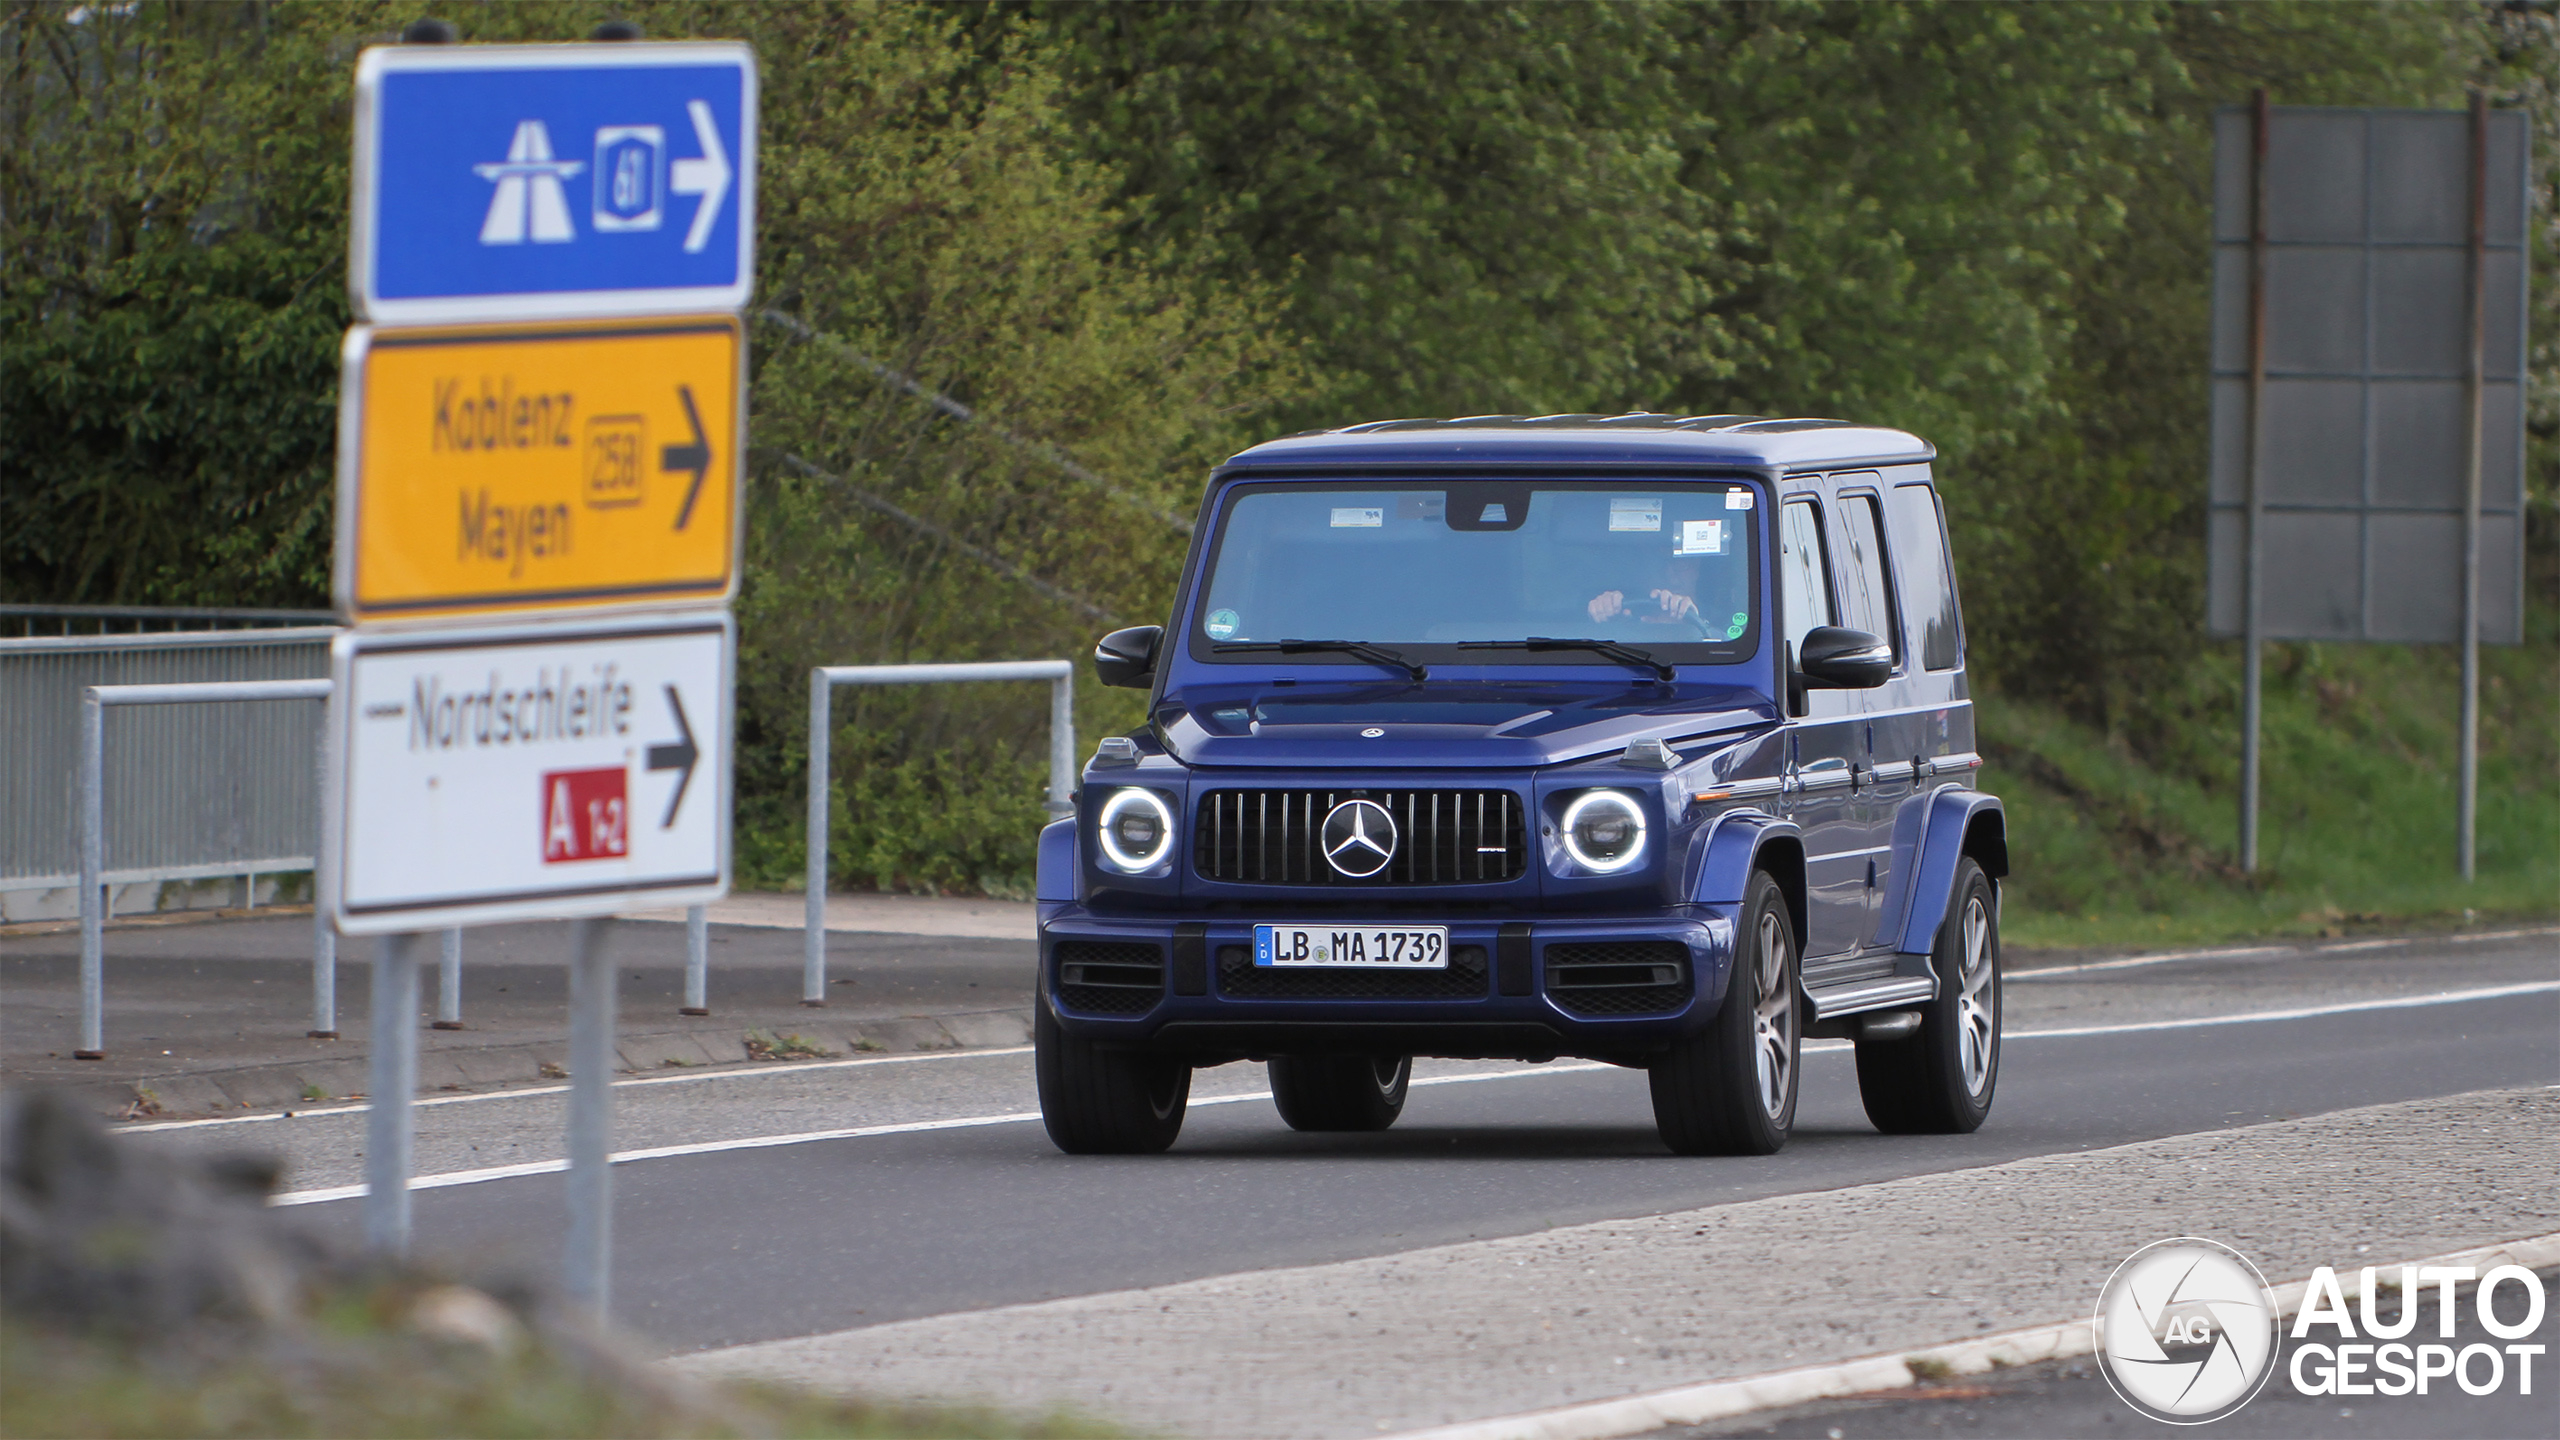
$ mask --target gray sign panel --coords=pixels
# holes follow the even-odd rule
[[[2266,638],[2449,643],[2461,639],[2461,538],[2468,426],[2470,117],[2465,112],[2277,107],[2271,113],[2267,152],[2266,369],[2261,465],[2264,634]],[[2521,641],[2528,130],[2522,111],[2487,114],[2480,639],[2495,644]],[[2242,633],[2250,324],[2251,112],[2235,106],[2217,116],[2208,625],[2219,636]]]

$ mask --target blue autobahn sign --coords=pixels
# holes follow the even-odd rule
[[[740,309],[752,287],[757,89],[753,54],[746,45],[722,42],[619,43],[527,46],[402,46],[367,49],[358,66],[350,290],[362,318],[396,323],[565,318]]]

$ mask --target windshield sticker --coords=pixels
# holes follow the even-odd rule
[[[1222,641],[1232,637],[1238,632],[1240,617],[1236,611],[1222,608],[1211,612],[1204,623],[1204,630],[1213,639]]]
[[[1747,613],[1737,612],[1731,618],[1727,638],[1731,639],[1740,637],[1746,629],[1748,624],[1748,618]]]
[[[1728,491],[1726,495],[1726,509],[1731,510],[1749,510],[1753,508],[1753,493],[1750,489],[1736,488]]]
[[[1398,495],[1396,519],[1402,521],[1444,522],[1445,496],[1439,493],[1408,493]]]
[[[1723,554],[1725,545],[1725,522],[1720,519],[1697,519],[1681,521],[1680,540],[1674,555],[1698,555]]]
[[[1380,528],[1383,523],[1383,507],[1333,507],[1331,511],[1331,528]]]
[[[1608,528],[1611,532],[1659,532],[1662,527],[1662,502],[1660,498],[1613,498],[1610,503],[1609,523]]]

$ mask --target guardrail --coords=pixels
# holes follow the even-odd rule
[[[208,630],[240,626],[312,626],[335,625],[334,611],[320,610],[92,605],[0,604],[0,629],[15,629],[21,637],[36,636],[41,625],[54,635],[73,636],[76,626],[94,626],[93,634],[114,633],[117,626],[129,633],[151,633],[155,627],[165,630]]]
[[[803,1006],[824,1006],[826,999],[825,910],[833,689],[838,685],[857,686],[1044,680],[1051,684],[1051,709],[1049,811],[1054,816],[1072,812],[1076,771],[1071,662],[1064,660],[813,667],[810,676],[810,720],[807,785],[807,856]]]
[[[294,700],[323,701],[323,727],[333,683],[326,679],[139,685],[88,686],[82,691],[79,752],[79,890],[81,937],[81,993],[80,1034],[75,1059],[103,1059],[103,931],[105,915],[105,710],[111,707]],[[314,1001],[312,1035],[335,1038],[335,935],[324,914],[314,905]],[[321,763],[316,746],[311,763],[317,796]]]
[[[115,887],[245,877],[254,902],[256,876],[310,870],[318,810],[314,766],[320,736],[316,716],[257,716],[232,706],[168,710],[117,725],[106,750],[106,767],[118,777],[149,771],[159,776],[151,786],[113,786],[106,818],[113,841],[102,881]],[[141,634],[0,637],[0,888],[16,902],[71,889],[79,879],[78,792],[82,694],[86,687],[325,679],[335,626]]]

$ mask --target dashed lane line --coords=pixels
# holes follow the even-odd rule
[[[2149,1032],[2237,1024],[2268,1023],[2383,1010],[2429,1007],[2560,992],[2560,980],[2225,1016],[2010,1032],[2003,1042]],[[1024,1123],[1040,1119],[1038,1112],[1029,1111],[752,1137],[616,1152],[610,1159],[620,1163],[879,1136]],[[412,1177],[410,1189],[431,1189],[564,1172],[568,1161],[560,1159]],[[1413,1087],[1473,1083],[1618,1069],[1595,1061],[1415,1078]],[[270,1198],[278,1206],[322,1203],[361,1197],[367,1187],[354,1185],[288,1192]],[[1267,1089],[1192,1099],[1194,1108],[1272,1098]],[[1809,1041],[1803,1048],[1809,1053],[1851,1049],[1850,1041]],[[1021,1053],[1025,1046],[1010,1050],[965,1052],[969,1054]],[[840,1066],[865,1062],[835,1062]]]

